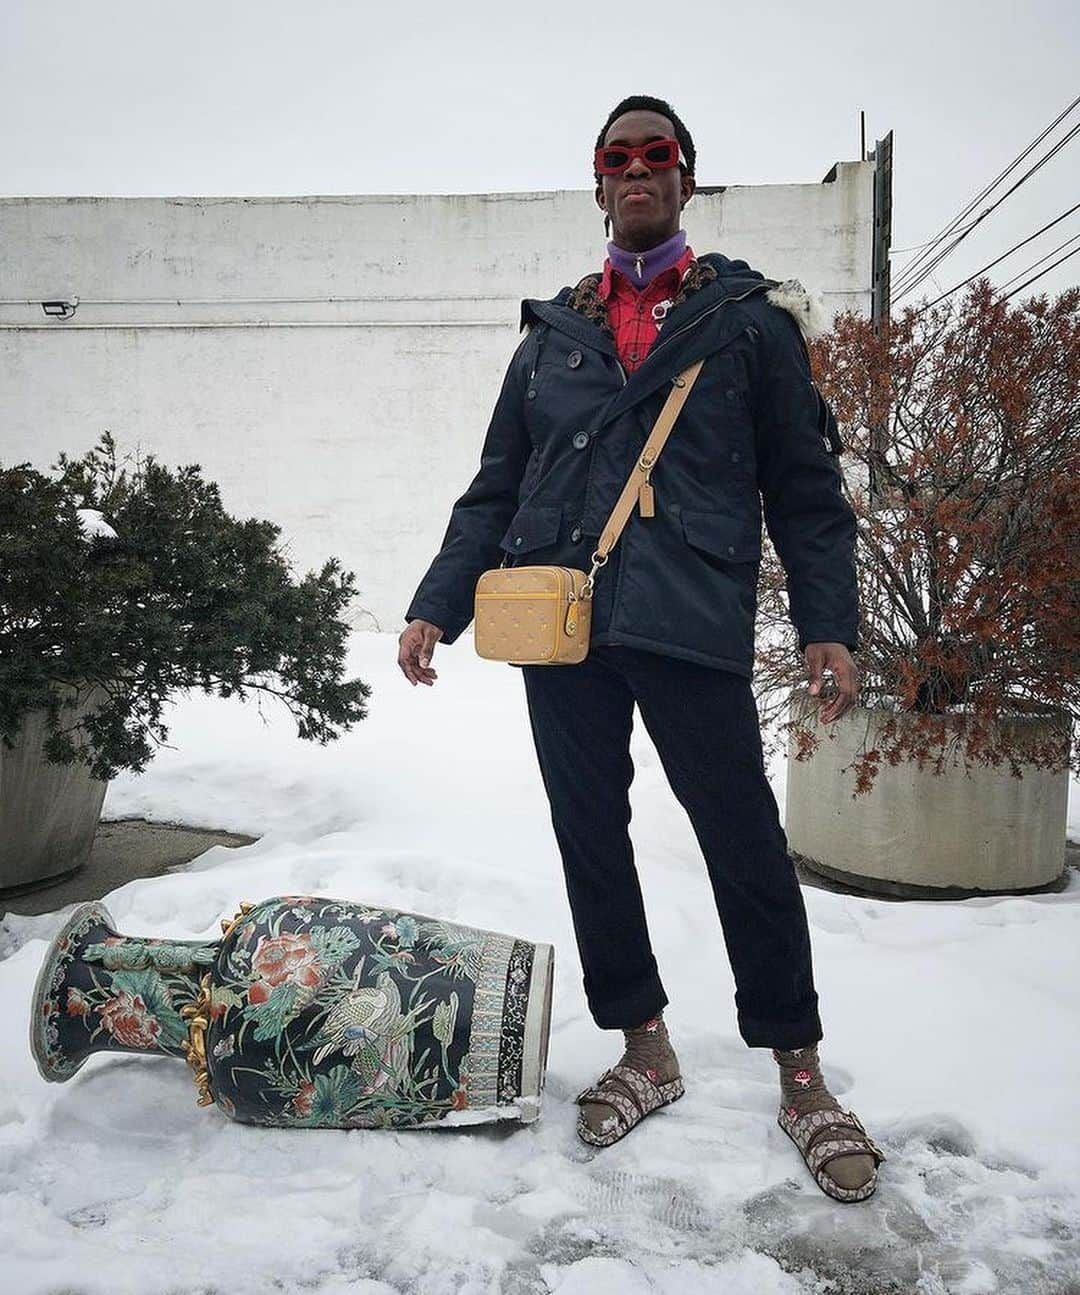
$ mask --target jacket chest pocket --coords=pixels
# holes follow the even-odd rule
[[[499,543],[502,549],[512,555],[532,553],[557,544],[562,518],[562,505],[530,505],[520,507]]]
[[[719,512],[683,509],[680,513],[684,538],[688,545],[713,559],[732,564],[759,562],[762,553],[761,524],[757,519],[738,517]]]

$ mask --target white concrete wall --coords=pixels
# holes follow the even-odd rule
[[[401,629],[405,605],[441,541],[452,503],[470,481],[507,361],[516,345],[520,297],[550,295],[603,263],[605,237],[590,190],[510,194],[231,198],[0,198],[0,464],[27,460],[46,468],[61,450],[78,456],[109,428],[123,451],[139,446],[169,465],[196,462],[219,484],[228,510],[278,522],[297,570],[307,571],[333,553],[357,573],[356,626]],[[720,194],[697,194],[684,213],[689,242],[698,253],[717,249],[779,279],[794,276],[823,292],[832,309],[870,310],[873,163],[839,163],[831,183],[732,187]],[[68,321],[46,320],[40,301],[77,295],[81,303]]]

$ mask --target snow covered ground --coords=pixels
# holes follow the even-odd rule
[[[49,937],[65,914],[6,919],[0,933],[0,1001],[6,1046],[0,1061],[0,1247],[3,1290],[25,1295],[258,1295],[273,1291],[637,1295],[641,1292],[777,1295],[799,1292],[1058,1293],[1080,1290],[1080,1004],[1080,877],[1060,894],[951,902],[887,902],[806,889],[825,1032],[820,1054],[834,1093],[859,1114],[889,1155],[870,1202],[844,1206],[822,1196],[775,1119],[778,1081],[768,1051],[746,1048],[735,1030],[731,979],[699,849],[640,721],[634,729],[633,835],[687,1094],[611,1148],[593,1151],[575,1138],[573,1095],[618,1057],[622,1036],[595,1028],[586,1010],[558,856],[529,733],[520,672],[476,657],[469,638],[435,651],[436,687],[411,687],[396,667],[396,634],[358,634],[350,667],[374,686],[368,719],[326,749],[299,742],[286,711],[192,696],[173,709],[171,742],[145,774],[110,786],[105,816],[141,815],[262,835],[250,848],[212,850],[183,871],[126,885],[105,898],[124,933],[211,939],[240,900],[303,892],[419,911],[556,945],[553,1031],[542,1117],[539,1122],[418,1131],[276,1131],[232,1124],[214,1108],[197,1109],[191,1073],[177,1060],[95,1056],[67,1086],[41,1082],[26,1043],[31,988]],[[783,811],[783,766],[772,781]]]

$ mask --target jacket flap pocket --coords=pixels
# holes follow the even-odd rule
[[[563,508],[559,505],[547,506],[528,505],[518,510],[500,543],[500,547],[512,553],[523,553],[557,542]]]
[[[751,519],[741,518],[718,512],[683,510],[681,514],[684,535],[687,543],[716,557],[734,562],[754,561],[760,559],[762,550],[760,524]]]

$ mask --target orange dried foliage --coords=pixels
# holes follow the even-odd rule
[[[908,307],[876,336],[872,322],[849,311],[837,317],[831,333],[810,343],[814,380],[832,407],[846,448],[841,460],[845,492],[859,520],[856,560],[860,591],[860,704],[892,712],[873,748],[855,760],[856,796],[869,790],[883,761],[911,760],[939,771],[956,758],[996,766],[1004,762],[1019,777],[1022,761],[1080,771],[1080,740],[1073,742],[1080,695],[1080,288],[1010,304],[980,278],[958,303]],[[767,541],[759,591],[757,673],[760,712],[767,730],[807,675],[788,622],[784,571]],[[813,711],[780,724],[799,760],[812,753],[817,741]],[[1059,725],[1052,736],[1035,740],[1017,716],[1051,715]]]

